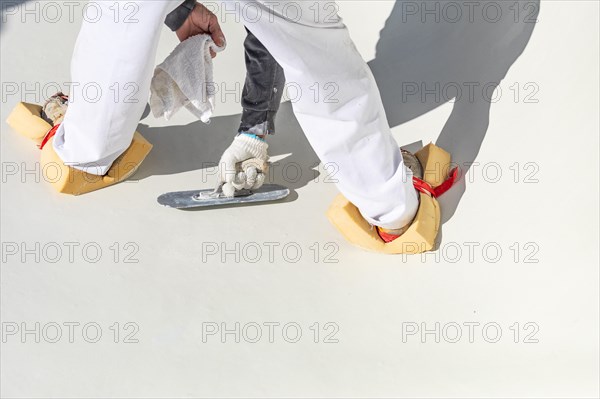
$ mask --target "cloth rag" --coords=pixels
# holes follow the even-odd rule
[[[154,116],[158,118],[163,117],[168,120],[184,106],[204,123],[208,123],[215,107],[215,87],[213,79],[213,64],[210,49],[217,53],[223,51],[225,46],[221,47],[217,46],[209,35],[202,34],[193,36],[181,42],[165,60],[159,65],[155,69],[151,84],[151,91],[150,106]]]

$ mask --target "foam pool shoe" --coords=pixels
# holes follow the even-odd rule
[[[51,184],[56,191],[63,194],[80,195],[101,189],[116,184],[125,180],[135,173],[152,148],[152,144],[145,139],[139,132],[135,132],[131,143],[127,150],[115,160],[106,174],[101,176],[93,174],[68,166],[60,159],[53,146],[53,138],[49,135],[45,138],[41,150],[41,169],[43,174],[44,180]]]
[[[328,219],[350,243],[366,250],[389,254],[415,254],[428,251],[434,248],[441,220],[440,208],[435,196],[431,194],[428,189],[419,190],[419,208],[415,217],[410,225],[402,235],[387,243],[380,237],[377,230],[364,219],[357,208],[341,194],[336,197],[327,212]],[[447,179],[442,177],[450,168],[451,157],[449,153],[430,143],[415,154],[423,169],[423,180],[414,177],[415,184],[420,186],[420,181],[425,182],[434,193],[438,185],[442,185]]]
[[[68,97],[62,93],[58,93],[48,99],[43,106],[21,102],[17,104],[7,119],[9,126],[18,133],[33,140],[41,150],[41,168],[44,180],[52,185],[58,192],[67,194],[78,195],[93,191],[119,183],[127,179],[135,172],[152,149],[152,144],[147,141],[139,132],[135,132],[129,147],[111,166],[108,172],[102,176],[89,173],[66,165],[60,158],[53,148],[54,135],[65,115],[68,104]]]
[[[62,122],[68,105],[68,97],[62,93],[57,93],[49,98],[42,106],[24,102],[20,102],[13,108],[6,121],[9,126],[18,133],[32,140],[39,146],[43,140],[54,127]]]

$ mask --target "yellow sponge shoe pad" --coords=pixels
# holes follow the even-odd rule
[[[415,254],[430,250],[434,247],[440,220],[440,210],[437,201],[428,195],[420,193],[420,205],[412,224],[405,233],[390,243],[385,243],[378,235],[375,227],[371,226],[362,216],[357,208],[341,194],[336,197],[328,210],[327,215],[332,224],[340,231],[349,242],[361,248],[372,251],[390,254]]]
[[[376,252],[391,254],[418,254],[433,249],[439,229],[441,217],[439,204],[436,199],[426,194],[420,193],[420,204],[416,215],[411,225],[406,232],[392,242],[386,243],[380,238],[375,227],[370,225],[362,216],[357,208],[341,194],[336,197],[327,212],[327,216],[331,222],[349,242],[364,249]],[[431,185],[439,185],[444,181],[443,174],[449,168],[451,159],[450,154],[433,144],[429,144],[415,154],[423,166],[424,172],[424,180]]]
[[[41,117],[42,106],[28,103],[20,102],[15,107],[6,120],[7,124],[14,130],[20,134],[30,139],[40,145],[44,137],[53,127]]]
[[[55,152],[52,138],[45,144],[41,152],[41,163],[44,179],[52,185],[58,192],[67,194],[78,195],[94,191],[120,182],[131,176],[137,169],[152,149],[152,144],[147,141],[139,132],[135,132],[131,145],[112,165],[108,172],[103,176],[94,175],[65,165]],[[34,104],[19,102],[7,118],[8,125],[14,130],[26,137],[30,138],[39,146],[53,127],[41,117],[42,107]]]
[[[415,155],[423,167],[424,175],[423,180],[430,184],[433,188],[437,187],[444,182],[450,173],[451,163],[451,155],[441,148],[436,146],[432,143],[430,143],[417,152],[416,151]]]
[[[112,165],[107,174],[100,176],[88,173],[65,165],[56,153],[53,147],[53,139],[48,142],[41,151],[41,166],[45,181],[49,182],[58,192],[67,194],[78,195],[93,191],[116,184],[126,179],[132,175],[150,152],[153,146],[139,132],[135,132],[131,145],[128,148]]]

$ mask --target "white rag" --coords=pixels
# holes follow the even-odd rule
[[[154,116],[158,118],[164,116],[167,121],[181,108],[185,107],[203,122],[208,123],[215,107],[215,88],[213,80],[213,64],[210,49],[217,53],[223,51],[225,46],[221,47],[217,46],[209,35],[202,34],[191,37],[180,43],[168,57],[159,65],[155,69],[151,84],[151,91],[150,106]]]

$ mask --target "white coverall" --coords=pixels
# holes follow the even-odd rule
[[[236,10],[239,19],[264,45],[283,68],[288,82],[293,84],[298,93],[293,104],[295,114],[309,141],[322,162],[336,164],[338,188],[357,208],[369,223],[389,229],[400,228],[411,222],[418,207],[418,199],[409,170],[404,167],[398,145],[391,134],[377,86],[370,70],[356,48],[332,1],[289,1],[226,0],[206,3],[222,21],[223,15],[233,19],[232,10]],[[115,159],[128,148],[147,102],[158,42],[166,15],[180,4],[182,0],[155,0],[141,1],[121,0],[115,8],[115,1],[97,1],[88,11],[76,43],[71,66],[73,84],[68,112],[55,137],[54,149],[67,165],[95,174],[105,174]]]

